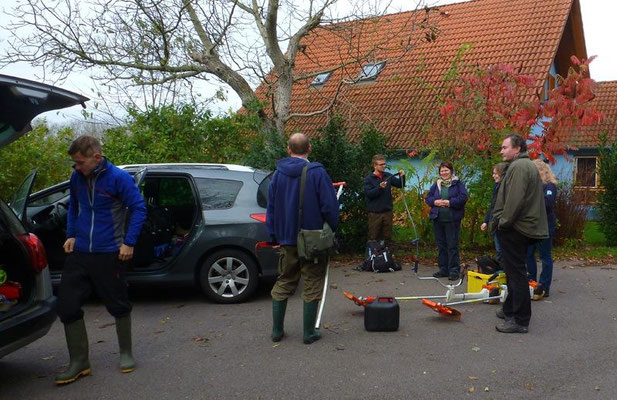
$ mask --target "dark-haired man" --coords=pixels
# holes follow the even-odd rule
[[[288,298],[294,294],[301,277],[305,280],[302,295],[304,301],[303,310],[303,342],[308,345],[320,339],[321,335],[315,328],[315,323],[318,304],[322,297],[325,275],[328,259],[327,255],[310,262],[299,258],[297,248],[297,239],[299,228],[315,230],[322,229],[325,220],[334,231],[338,224],[339,207],[331,179],[321,163],[307,161],[311,150],[309,139],[301,133],[296,133],[289,138],[287,151],[290,157],[279,160],[275,174],[269,187],[267,210],[267,229],[274,242],[278,242],[282,248],[279,263],[279,276],[271,292],[272,300],[273,324],[271,339],[276,343],[284,337],[284,320]],[[302,170],[307,164],[302,221],[298,221],[299,213],[299,198]]]
[[[497,331],[508,333],[527,333],[531,314],[531,304],[526,267],[526,248],[532,242],[548,238],[548,226],[541,179],[537,169],[528,156],[525,140],[519,135],[510,134],[502,142],[501,153],[508,166],[497,193],[490,223],[490,232],[497,235],[502,248],[503,266],[507,279],[508,295],[501,310],[496,315],[505,322],[496,326]]]
[[[143,199],[131,176],[108,161],[102,154],[101,142],[94,137],[85,135],[74,140],[67,151],[74,163],[70,183],[70,201],[67,219],[67,237],[64,247],[67,256],[60,284],[58,304],[58,315],[64,326],[70,361],[69,367],[55,378],[56,384],[66,384],[90,373],[88,350],[88,340],[84,322],[82,305],[94,289],[111,315],[115,317],[120,353],[120,368],[123,373],[131,372],[136,368],[132,355],[131,324],[130,314],[132,307],[128,298],[126,282],[124,277],[125,267],[123,262],[132,258],[133,250],[145,219],[146,209]],[[127,211],[130,215],[129,225],[125,228]]]

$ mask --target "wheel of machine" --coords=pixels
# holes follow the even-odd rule
[[[245,301],[254,293],[257,288],[258,280],[258,270],[253,260],[247,255],[241,251],[233,249],[224,249],[216,252],[209,256],[205,261],[200,272],[200,282],[202,290],[206,296],[218,303],[236,303]]]

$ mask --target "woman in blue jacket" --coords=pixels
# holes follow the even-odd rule
[[[450,162],[444,161],[439,166],[439,178],[431,187],[425,201],[431,207],[430,218],[433,222],[435,240],[439,251],[438,260],[439,270],[432,276],[437,277],[447,277],[451,280],[458,280],[460,275],[459,244],[460,223],[464,215],[464,207],[467,200],[467,192],[464,185],[453,173],[453,166]]]
[[[492,176],[494,180],[494,186],[491,199],[490,206],[480,227],[481,231],[486,231],[492,214],[492,210],[494,206],[497,192],[498,190],[507,165],[508,164],[504,162],[500,162],[494,166],[492,172]],[[501,248],[498,240],[497,235],[492,235],[496,251],[497,259],[500,263],[502,259]]]
[[[543,240],[527,247],[527,264],[528,279],[537,281],[537,266],[535,254],[536,249],[538,249],[541,262],[542,262],[542,270],[540,276],[539,284],[533,296],[534,300],[549,297],[553,271],[552,248],[552,238],[557,226],[557,222],[554,210],[557,191],[556,185],[558,181],[548,164],[541,160],[535,158],[534,163],[538,169],[541,178],[543,182],[543,187],[545,206],[547,217],[549,234],[549,238]]]

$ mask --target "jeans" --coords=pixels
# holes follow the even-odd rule
[[[500,243],[498,238],[496,234],[494,235],[493,236],[494,244],[496,251],[497,259],[500,263],[502,260],[502,252]]]
[[[459,243],[460,221],[446,222],[440,222],[436,220],[433,220],[434,235],[438,250],[438,258],[439,272],[444,275],[447,274],[450,276],[458,276],[460,273],[459,248],[458,250]]]
[[[527,247],[527,258],[526,262],[528,278],[537,281],[537,266],[535,254],[536,249],[538,249],[540,258],[542,265],[542,269],[539,282],[546,291],[549,291],[551,286],[553,269],[552,250],[552,234],[550,237]]]

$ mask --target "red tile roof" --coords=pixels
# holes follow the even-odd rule
[[[343,85],[335,108],[353,122],[348,126],[352,135],[359,133],[356,122],[372,122],[389,137],[389,146],[396,148],[413,148],[424,126],[435,119],[436,103],[444,77],[462,44],[470,42],[471,48],[465,53],[464,62],[485,66],[500,63],[510,63],[521,67],[521,72],[534,77],[540,87],[546,78],[559,47],[573,3],[578,7],[578,0],[477,0],[442,6],[429,14],[438,31],[435,41],[426,40],[427,30],[422,31],[414,21],[418,22],[426,15],[424,10],[387,15],[378,19],[362,20],[317,28],[301,42],[307,46],[304,52],[297,53],[295,76],[318,72],[348,62],[374,47],[373,43],[380,43],[363,62],[353,62],[335,71],[326,83],[320,88],[309,86],[314,77],[294,83],[291,108],[292,113],[309,113],[326,107],[331,101],[341,80],[354,79],[361,69],[361,63],[387,60],[387,64],[375,81]],[[315,116],[292,118],[287,125],[289,131],[301,131],[312,134],[327,123],[327,113]],[[411,29],[416,29],[411,39],[412,47],[405,53],[402,48]],[[265,98],[265,85],[257,89],[258,97]],[[341,33],[352,30],[355,35],[349,41],[349,35]],[[584,54],[584,38],[581,45]]]
[[[596,96],[591,103],[598,111],[604,114],[604,119],[601,123],[590,126],[584,127],[579,131],[571,131],[569,136],[563,135],[561,139],[580,148],[590,148],[597,147],[600,143],[598,137],[601,133],[606,133],[614,140],[617,136],[617,81],[596,82],[597,84],[595,92]]]

